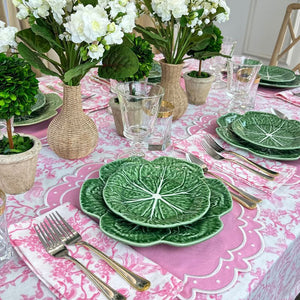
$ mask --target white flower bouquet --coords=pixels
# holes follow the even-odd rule
[[[18,51],[31,65],[47,75],[57,76],[67,85],[77,85],[90,68],[99,67],[98,71],[102,77],[111,78],[130,76],[138,70],[138,60],[132,51],[123,44],[124,34],[132,32],[135,25],[136,9],[134,0],[83,0],[79,1],[69,0],[12,0],[18,10],[17,17],[21,19],[28,19],[30,28],[18,32],[17,35],[21,40],[18,46]],[[50,49],[54,50],[59,58],[57,61],[46,56]],[[48,69],[42,59],[47,60],[54,68]]]
[[[159,50],[164,56],[166,63],[173,64],[178,64],[182,63],[185,55],[190,53],[192,55],[200,51],[203,56],[206,51],[206,57],[218,54],[220,49],[212,49],[206,48],[213,43],[217,38],[213,29],[213,22],[223,22],[229,19],[230,10],[224,0],[137,0],[137,6],[139,14],[148,14],[152,20],[154,26],[145,28],[139,25],[135,29],[142,34],[144,38]]]

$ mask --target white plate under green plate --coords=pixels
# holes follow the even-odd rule
[[[104,200],[112,212],[119,215],[128,221],[139,225],[158,228],[168,228],[191,223],[201,218],[207,211],[209,207],[210,190],[204,180],[202,171],[198,172],[192,171],[189,164],[177,163],[179,161],[169,158],[158,160],[142,162],[138,161],[122,164],[120,168],[108,178],[103,193]]]
[[[294,81],[296,77],[294,72],[291,70],[284,68],[276,66],[271,66],[263,65],[260,69],[259,74],[262,80],[266,82],[274,82],[278,83],[289,82]]]
[[[63,102],[61,98],[56,94],[52,93],[48,94],[45,94],[46,98],[46,104],[41,108],[31,113],[31,115],[14,119],[14,126],[16,127],[23,126],[27,126],[40,123],[51,118],[57,114],[57,109],[61,106]]]
[[[88,215],[98,218],[100,228],[106,235],[130,245],[144,247],[159,244],[169,244],[175,246],[187,246],[202,242],[214,236],[223,229],[223,224],[219,217],[229,212],[232,208],[232,202],[231,197],[227,189],[223,183],[216,179],[212,179],[204,178],[211,191],[209,211],[199,220],[191,224],[170,228],[153,228],[141,226],[127,221],[117,215],[112,213],[106,205],[103,198],[102,193],[105,183],[101,178],[98,179],[88,179],[82,186],[80,193],[80,201],[81,209]],[[109,174],[109,169],[113,173],[119,168],[122,163],[126,163],[126,160],[121,160],[109,164],[107,169],[105,165],[100,170],[104,167],[106,168],[105,174]]]
[[[296,77],[293,81],[282,83],[270,82],[266,82],[261,80],[259,84],[261,86],[275,88],[281,88],[288,89],[300,87],[300,75],[296,75]]]
[[[255,145],[267,148],[282,150],[287,150],[300,149],[300,121],[283,119],[273,114],[263,112],[249,111],[232,122],[232,128],[233,132],[243,139]]]
[[[234,113],[229,113],[217,119],[217,124],[220,126],[215,129],[220,138],[229,144],[233,146],[250,152],[260,157],[277,160],[290,161],[296,160],[300,158],[300,149],[292,150],[279,150],[261,147],[251,144],[237,136],[231,129],[231,125],[234,120],[241,116],[241,115]]]

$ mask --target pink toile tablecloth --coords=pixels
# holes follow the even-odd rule
[[[293,170],[293,174],[276,189],[267,189],[229,177],[231,181],[263,199],[257,210],[248,210],[234,202],[232,211],[223,217],[224,229],[211,239],[191,247],[177,247],[161,245],[144,248],[135,247],[135,251],[153,261],[172,274],[182,280],[184,287],[182,292],[177,295],[177,299],[216,299],[221,300],[228,299],[293,300],[300,291],[300,206],[299,202],[300,192],[300,170],[299,161],[278,162],[258,157],[245,151],[234,149],[261,164],[281,170]],[[116,159],[118,155],[129,146],[127,141],[116,134],[112,116],[108,112],[107,107],[90,114],[99,129],[99,142],[94,152],[87,157],[77,160],[65,160],[57,157],[49,147],[44,146],[39,157],[35,184],[31,190],[21,195],[8,197],[7,219],[9,224],[25,221],[42,214],[68,201],[78,208],[78,194],[84,179],[97,177],[99,168],[105,163]],[[16,254],[13,259],[2,267],[0,274],[0,299],[57,299]],[[201,130],[211,133],[217,138],[215,131],[218,110],[228,105],[225,90],[211,90],[206,104],[199,106],[189,105],[183,117],[173,123],[172,133],[173,145],[181,143]],[[263,89],[264,93],[270,93],[270,97],[258,95],[256,109],[262,111],[270,112],[272,106],[286,113],[292,118],[300,120],[300,108],[292,104],[272,96],[275,91]],[[47,142],[46,135],[49,120],[33,126],[19,127],[15,131],[31,133],[39,137],[45,146]],[[164,152],[146,152],[146,158],[150,160],[162,155],[185,157],[171,146]],[[46,77],[41,82],[41,89],[46,92],[46,84],[54,79]],[[95,97],[95,101],[108,97],[107,90],[102,95],[102,88],[99,88],[100,96]],[[85,111],[92,110],[96,103]],[[157,296],[158,300],[164,298]]]

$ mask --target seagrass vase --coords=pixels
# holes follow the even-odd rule
[[[161,79],[161,86],[164,88],[165,92],[164,96],[164,100],[172,103],[174,107],[173,114],[173,120],[179,119],[185,112],[188,106],[188,102],[186,93],[180,84],[181,74],[182,69],[184,64],[171,64],[165,63],[162,59],[160,62],[162,72]]]
[[[81,90],[80,86],[70,86],[64,85],[63,100],[63,104],[60,112],[51,122],[48,127],[47,138],[50,148],[60,157],[67,159],[76,159],[84,157],[90,154],[96,147],[98,139],[98,133],[97,128],[92,119],[85,114],[82,108]]]

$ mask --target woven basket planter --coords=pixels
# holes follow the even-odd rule
[[[204,78],[197,78],[189,76],[188,73],[183,73],[183,77],[185,81],[185,86],[188,99],[188,103],[195,105],[201,105],[205,103],[210,90],[213,82],[214,82],[215,78],[213,75],[208,76],[210,77]]]
[[[84,157],[90,154],[96,147],[98,140],[98,133],[97,128],[92,119],[85,114],[82,108],[81,90],[80,86],[70,86],[64,85],[63,107],[57,116],[52,120],[48,127],[47,138],[50,148],[60,157],[67,159],[76,159]]]
[[[161,86],[164,88],[165,92],[163,100],[172,103],[174,107],[173,116],[173,120],[179,119],[185,112],[188,106],[188,102],[186,93],[180,84],[181,72],[184,64],[168,64],[162,61],[160,61],[162,71],[161,82]]]
[[[27,191],[33,186],[36,174],[36,169],[39,151],[40,151],[42,146],[40,140],[32,135],[25,134],[19,134],[21,135],[30,137],[34,143],[33,147],[25,152],[16,154],[6,155],[0,155],[0,189],[4,191],[7,194],[19,194],[23,193]]]

